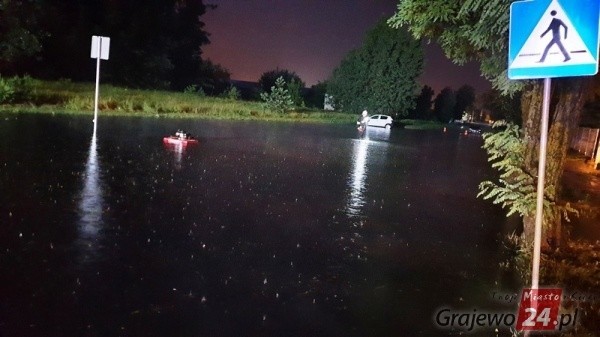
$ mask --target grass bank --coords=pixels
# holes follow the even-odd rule
[[[442,130],[445,124],[435,121],[426,120],[408,119],[403,119],[398,122],[401,124],[403,124],[405,129],[420,130]]]
[[[104,115],[143,116],[179,118],[197,118],[243,120],[268,120],[343,123],[354,123],[356,119],[355,115],[319,110],[301,109],[284,113],[269,112],[260,102],[254,102],[202,96],[196,93],[189,93],[165,91],[132,89],[107,85],[100,85],[99,112]],[[92,114],[94,109],[94,97],[95,85],[91,83],[77,83],[66,80],[58,81],[43,81],[33,79],[31,94],[26,101],[17,103],[0,105],[0,111],[5,112],[20,113],[24,112],[33,113]]]

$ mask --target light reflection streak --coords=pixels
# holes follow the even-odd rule
[[[182,161],[184,150],[184,145],[181,143],[177,144],[174,144],[173,148],[175,152],[175,166],[177,169],[181,169],[182,165]]]
[[[370,141],[367,135],[363,139],[354,140],[352,155],[352,170],[349,181],[350,195],[346,209],[347,215],[355,217],[361,215],[361,209],[365,203],[365,198],[364,193],[366,176],[368,172],[367,167],[368,150],[370,143]]]
[[[185,146],[181,143],[178,143],[174,144],[164,144],[165,147],[170,151],[175,153],[174,159],[174,163],[175,169],[179,170],[183,167],[182,166],[183,155],[185,151]]]
[[[103,206],[104,204],[103,191],[100,176],[100,165],[98,160],[96,132],[94,133],[90,144],[88,158],[85,167],[85,178],[79,201],[79,240],[91,248],[93,243],[98,241],[99,231],[102,225]]]
[[[350,193],[348,202],[346,208],[346,214],[351,217],[359,217],[364,215],[363,207],[366,203],[366,198],[365,194],[366,188],[366,179],[369,172],[367,162],[373,160],[378,161],[385,160],[385,153],[389,144],[390,134],[390,130],[386,129],[373,127],[368,127],[366,131],[362,134],[362,138],[353,140],[352,161],[352,171],[349,177],[349,183]],[[370,158],[374,153],[376,157]],[[378,150],[372,154],[373,150]]]

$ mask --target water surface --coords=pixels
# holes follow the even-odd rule
[[[226,122],[100,117],[97,136],[92,138],[91,117],[6,115],[0,119],[0,224],[0,291],[0,336],[439,336],[456,334],[436,328],[431,317],[440,306],[486,306],[492,290],[512,287],[497,265],[503,260],[498,239],[507,223],[500,209],[475,197],[479,181],[493,177],[478,137],[467,137],[451,132],[372,129],[362,136],[351,126],[249,122]],[[163,146],[161,138],[179,128],[185,128],[199,137],[200,145],[184,148]]]

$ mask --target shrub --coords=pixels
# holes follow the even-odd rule
[[[34,80],[30,76],[26,75],[22,77],[13,77],[10,81],[14,90],[14,94],[12,100],[14,102],[20,103],[30,101],[32,100],[33,96]]]
[[[205,98],[206,94],[204,90],[201,86],[195,85],[189,85],[184,89],[183,93],[188,94],[198,95]]]
[[[235,86],[231,86],[225,93],[225,98],[232,100],[239,100],[241,96],[240,92],[239,91]]]
[[[1,77],[0,78],[0,103],[8,103],[12,102],[14,95],[14,89],[12,84],[10,80],[7,80]]]
[[[292,109],[294,105],[291,97],[288,91],[285,87],[285,82],[283,77],[279,77],[276,81],[274,86],[271,89],[271,93],[261,93],[260,97],[265,103],[266,108],[272,111],[282,113],[288,111]]]
[[[478,197],[485,199],[491,199],[494,204],[499,204],[508,210],[507,216],[518,214],[522,216],[530,216],[535,214],[537,203],[537,178],[528,172],[524,166],[524,156],[526,140],[522,139],[520,126],[502,120],[494,123],[493,127],[503,129],[494,133],[487,133],[483,135],[484,143],[483,148],[488,152],[488,162],[492,162],[491,166],[497,170],[500,174],[498,182],[484,181],[480,183]],[[569,222],[569,214],[578,215],[578,211],[568,203],[564,205],[558,205],[555,200],[550,200],[546,195],[543,200],[544,206],[544,217],[549,217],[557,210],[562,213]],[[546,189],[550,189],[554,187],[547,184]]]

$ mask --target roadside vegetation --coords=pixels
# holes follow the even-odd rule
[[[244,120],[249,119],[349,123],[354,123],[356,116],[349,114],[304,108],[295,108],[284,111],[277,111],[270,109],[260,102],[239,100],[226,94],[221,97],[209,97],[202,93],[191,88],[183,92],[153,90],[131,89],[109,85],[100,85],[99,112],[105,115],[125,115],[184,118],[202,118]],[[93,83],[78,83],[67,80],[45,81],[24,77],[16,77],[5,79],[0,78],[0,111],[8,112],[55,113],[78,114],[92,114],[94,109],[94,93],[95,87]]]
[[[433,120],[408,119],[403,119],[398,121],[402,126],[403,124],[405,129],[416,130],[441,130],[446,124]]]

